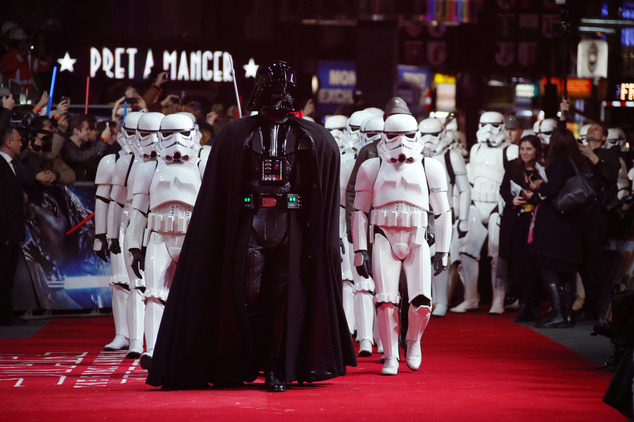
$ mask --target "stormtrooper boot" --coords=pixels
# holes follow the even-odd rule
[[[445,269],[437,276],[433,276],[432,281],[434,290],[433,297],[435,300],[433,309],[432,316],[439,317],[444,317],[448,309],[448,283],[449,271]]]
[[[127,287],[119,284],[113,284],[111,289],[112,291],[112,309],[115,328],[115,336],[113,340],[104,347],[104,351],[112,351],[127,350],[129,346],[129,335],[126,317],[126,304],[130,293]]]
[[[489,311],[489,314],[496,315],[502,315],[504,312],[504,304],[506,293],[504,289],[494,288],[493,291],[492,301],[492,305]]]
[[[143,352],[144,313],[145,307],[143,300],[143,294],[140,289],[134,288],[130,294],[127,304],[127,315],[128,327],[130,335],[130,345],[126,357],[134,359],[139,358]]]
[[[151,367],[153,352],[160,325],[160,324],[164,309],[164,304],[160,299],[151,297],[147,299],[146,304],[144,322],[146,348],[146,352],[141,355],[140,362],[140,366],[144,369],[149,370]]]
[[[460,277],[464,285],[465,294],[464,295],[464,299],[462,303],[450,309],[450,312],[457,313],[461,313],[477,311],[480,299],[477,290],[478,275],[479,271],[478,265],[478,261],[474,259],[461,254],[462,265],[460,267]]]
[[[422,357],[420,341],[426,327],[430,319],[431,309],[427,306],[416,306],[410,303],[408,311],[408,330],[406,336],[407,351],[406,362],[409,368],[415,371],[419,369],[421,363]]]
[[[355,319],[357,326],[357,339],[360,343],[360,348],[358,354],[361,357],[367,357],[372,355],[373,324],[374,320],[374,309],[372,293],[365,291],[357,291],[354,297],[354,303]]]
[[[399,368],[399,334],[400,330],[399,323],[399,310],[398,306],[392,303],[382,303],[377,311],[377,319],[380,335],[384,348],[385,362],[381,372],[384,375],[397,375]]]

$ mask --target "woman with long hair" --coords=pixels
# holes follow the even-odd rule
[[[535,135],[527,135],[519,140],[519,157],[510,162],[500,188],[500,193],[506,203],[502,215],[500,233],[500,256],[508,263],[510,281],[512,288],[508,290],[516,293],[519,301],[519,310],[516,322],[533,321],[537,316],[538,301],[540,288],[531,245],[528,244],[528,234],[534,211],[539,201],[538,195],[530,188],[531,183],[542,179],[536,165],[543,165],[540,139]]]
[[[579,172],[586,172],[590,170],[590,163],[582,154],[572,133],[565,129],[556,129],[551,136],[548,155],[546,162],[546,181],[538,181],[530,183],[543,199],[535,213],[532,245],[538,271],[550,300],[551,310],[536,326],[543,328],[561,328],[574,326],[572,308],[575,292],[575,275],[582,260],[582,245],[580,232],[577,222],[580,210],[562,213],[557,210],[552,201],[558,194],[567,180],[576,174],[575,165]]]

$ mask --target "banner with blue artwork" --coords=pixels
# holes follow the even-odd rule
[[[356,64],[353,62],[339,61],[318,61],[318,72],[319,88],[317,102],[317,109],[319,113],[326,114],[334,114],[340,106],[349,105],[354,104],[354,93],[356,86]]]
[[[108,282],[111,274],[110,264],[100,259],[93,250],[94,234],[94,226],[95,186],[91,184],[70,186],[54,184],[36,184],[29,192],[28,202],[25,207],[27,226],[23,250],[27,266],[38,302],[42,309],[55,310],[93,309],[111,307],[111,295]]]

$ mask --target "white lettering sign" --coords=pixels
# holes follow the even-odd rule
[[[113,49],[106,47],[100,48],[90,47],[90,77],[94,79],[101,71],[109,79],[134,79],[136,74],[137,58],[144,59],[143,68],[143,79],[149,78],[155,65],[167,72],[171,80],[197,81],[233,82],[231,56],[228,52],[203,50],[192,51],[178,50],[163,50],[161,54],[157,56],[161,62],[155,64],[155,56],[151,47],[144,51],[135,48],[117,47]],[[340,85],[355,85],[356,79],[353,71],[338,71],[342,74],[332,76],[341,81]]]

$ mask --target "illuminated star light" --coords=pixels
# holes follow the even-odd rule
[[[247,65],[243,65],[243,67],[245,71],[245,78],[247,78],[251,77],[255,78],[257,70],[258,70],[259,66],[255,64],[254,59],[252,58],[251,57]]]
[[[68,52],[66,52],[64,57],[62,59],[58,59],[57,61],[60,65],[60,72],[67,70],[70,72],[74,72],[74,64],[75,64],[77,60],[71,58]]]

